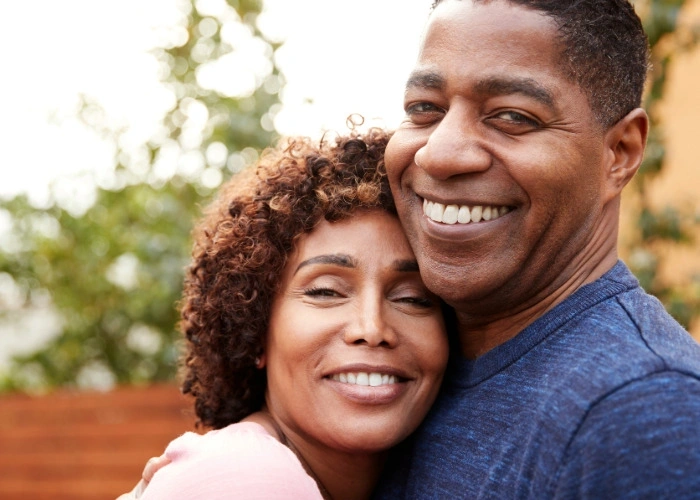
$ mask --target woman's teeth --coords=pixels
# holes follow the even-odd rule
[[[338,381],[344,383],[366,386],[376,386],[393,384],[397,383],[397,378],[393,375],[374,373],[359,372],[357,373],[343,373],[332,375],[332,380]]]
[[[510,211],[510,208],[506,206],[489,206],[477,205],[470,207],[466,205],[445,205],[440,203],[427,201],[424,198],[423,207],[424,214],[432,220],[438,222],[449,224],[465,224],[473,222],[489,221],[496,219]]]

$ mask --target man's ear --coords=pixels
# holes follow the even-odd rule
[[[635,108],[610,128],[606,134],[606,142],[609,160],[606,166],[607,174],[607,201],[617,196],[632,178],[638,170],[643,158],[649,127],[649,117],[642,108]]]

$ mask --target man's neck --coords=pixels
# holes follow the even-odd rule
[[[473,360],[515,337],[528,326],[570,296],[582,286],[594,282],[613,267],[617,261],[617,252],[610,252],[603,258],[592,259],[596,265],[582,265],[574,266],[572,271],[563,274],[568,276],[565,280],[549,288],[544,288],[539,294],[520,302],[520,306],[508,306],[509,302],[504,301],[499,313],[486,316],[482,315],[479,307],[456,309],[456,313],[463,356]]]

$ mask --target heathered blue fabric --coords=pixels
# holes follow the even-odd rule
[[[620,262],[596,282],[584,287],[505,344],[472,361],[457,359],[451,365],[440,397],[412,441],[395,454],[376,493],[377,498],[447,499],[458,498],[509,499],[531,498],[700,499],[700,345],[667,314],[657,299],[645,293],[624,264]]]

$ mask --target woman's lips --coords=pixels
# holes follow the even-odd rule
[[[401,396],[407,390],[408,384],[412,379],[402,370],[389,366],[374,366],[363,364],[346,365],[327,374],[322,378],[331,388],[342,396],[355,402],[367,404],[386,404]]]
[[[375,387],[385,385],[395,384],[399,381],[396,376],[385,373],[375,372],[344,372],[335,374],[330,378],[340,382],[363,386],[370,386]]]
[[[388,404],[397,399],[407,391],[407,387],[408,381],[398,382],[378,385],[374,386],[370,385],[360,385],[356,383],[342,382],[333,378],[324,378],[324,382],[328,384],[337,393],[342,397],[356,403],[376,405],[383,404]]]

